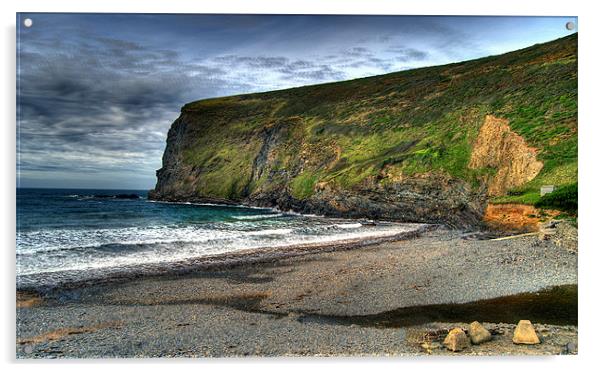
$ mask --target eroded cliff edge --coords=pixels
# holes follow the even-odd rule
[[[270,92],[204,100],[185,105],[169,132],[161,170],[157,171],[157,185],[148,195],[155,200],[210,202],[245,204],[333,216],[362,217],[403,221],[441,223],[457,227],[479,226],[488,201],[493,197],[534,195],[542,183],[567,184],[576,181],[577,169],[577,35],[498,56],[454,64],[413,70],[356,80]]]

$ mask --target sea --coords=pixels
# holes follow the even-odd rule
[[[18,288],[49,287],[131,273],[141,272],[150,267],[167,269],[195,259],[252,249],[284,249],[301,245],[340,242],[356,239],[386,237],[417,229],[419,224],[380,223],[367,223],[363,220],[335,219],[262,208],[205,204],[159,202],[148,200],[147,191],[139,190],[45,189],[17,188],[16,272]]]

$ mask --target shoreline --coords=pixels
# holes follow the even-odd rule
[[[482,240],[460,231],[435,228],[410,239],[384,242],[358,247],[333,247],[328,250],[303,250],[296,255],[276,255],[268,259],[225,264],[205,269],[151,276],[131,277],[127,281],[98,283],[48,292],[42,298],[22,296],[23,306],[17,308],[17,358],[92,357],[182,357],[350,355],[398,355],[453,354],[444,349],[424,349],[418,339],[432,333],[438,335],[455,326],[466,327],[472,320],[479,320],[495,333],[493,341],[455,354],[532,354],[537,355],[575,352],[577,341],[576,313],[577,255],[546,240],[531,235],[503,240]],[[531,319],[543,343],[529,346],[512,345],[511,338],[515,317]],[[554,314],[540,313],[548,307]],[[511,314],[500,311],[512,308]]]
[[[327,242],[300,244],[284,246],[253,248],[208,255],[184,260],[152,263],[141,265],[97,269],[87,271],[94,273],[92,278],[76,278],[80,271],[67,271],[57,272],[61,276],[67,276],[62,283],[56,277],[54,284],[42,285],[22,285],[17,279],[17,292],[36,292],[43,293],[48,291],[83,287],[105,283],[115,283],[124,282],[136,278],[184,274],[198,270],[215,270],[233,268],[241,266],[272,262],[283,259],[326,252],[332,252],[356,249],[390,242],[413,239],[424,233],[441,228],[441,225],[427,224],[414,224],[418,225],[416,229],[389,235],[373,237],[365,237]],[[53,273],[44,273],[38,275],[45,277],[53,278]],[[30,274],[34,278],[37,274]]]

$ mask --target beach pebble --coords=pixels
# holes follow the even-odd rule
[[[468,332],[470,339],[473,344],[480,344],[484,342],[491,341],[492,337],[491,333],[482,325],[477,321],[475,321],[470,324]]]
[[[520,320],[514,332],[513,339],[513,343],[518,344],[526,344],[531,345],[541,343],[537,335],[533,326],[529,320]]]
[[[577,346],[575,343],[571,342],[570,342],[565,345],[565,350],[566,354],[576,354],[577,352]]]
[[[469,342],[468,338],[465,333],[461,328],[453,328],[448,334],[445,339],[443,343],[447,348],[448,350],[456,352],[464,349],[469,346]]]
[[[426,352],[429,354],[430,354],[435,350],[439,349],[443,346],[438,342],[434,341],[432,342],[425,342],[420,345],[424,350]]]

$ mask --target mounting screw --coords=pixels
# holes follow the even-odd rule
[[[574,22],[570,21],[568,22],[567,22],[565,26],[567,30],[571,31],[572,30],[576,27],[575,26]]]

